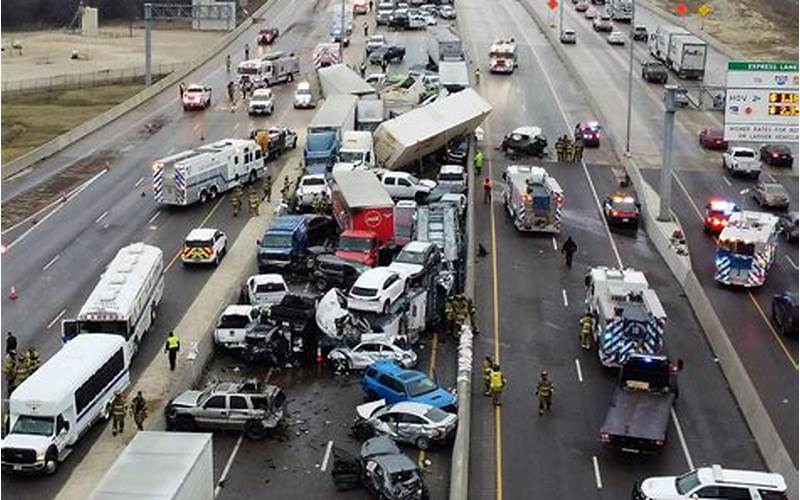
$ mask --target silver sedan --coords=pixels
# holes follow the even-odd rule
[[[412,444],[420,449],[425,450],[435,443],[442,443],[447,441],[453,436],[457,426],[457,415],[442,410],[427,404],[407,401],[389,405],[383,399],[363,404],[356,408],[357,416],[353,429],[356,434],[367,436],[378,434],[386,435],[397,441]]]
[[[772,183],[762,182],[752,189],[752,195],[755,200],[760,206],[765,208],[788,209],[790,203],[790,199],[787,191],[784,186],[778,183]]]

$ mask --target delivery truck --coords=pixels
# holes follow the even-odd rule
[[[125,498],[176,500],[214,500],[214,476],[212,446],[212,435],[208,433],[194,433],[155,431],[139,431],[107,471],[102,480],[90,496],[89,500],[119,500]]]
[[[437,100],[430,104],[414,109],[381,124],[374,133],[376,161],[377,166],[391,170],[409,164],[443,148],[449,140],[465,135],[470,135],[492,110],[491,105],[473,89],[468,88],[459,92]]]
[[[681,79],[693,79],[702,80],[704,76],[707,56],[707,46],[706,42],[694,35],[683,35],[671,37],[668,49],[667,64]]]
[[[650,54],[657,59],[666,63],[668,59],[669,49],[671,39],[675,37],[691,35],[689,31],[681,27],[675,26],[659,25],[650,35],[648,42],[648,46]]]
[[[394,245],[394,202],[373,172],[365,170],[334,171],[331,198],[333,214],[341,231],[335,256],[345,259],[357,261],[373,267],[386,258],[384,254]]]

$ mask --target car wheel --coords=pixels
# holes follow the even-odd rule
[[[180,415],[175,419],[175,423],[173,427],[177,430],[191,432],[196,430],[196,423],[193,417],[186,415]]]
[[[390,308],[390,304],[391,305],[389,300],[388,300],[384,303],[383,308],[383,314],[388,314]]]
[[[251,420],[246,422],[244,428],[244,433],[249,439],[256,440],[260,440],[265,438],[269,434],[269,429],[265,427],[261,421],[255,420]]]
[[[346,358],[342,357],[343,358],[338,358],[334,359],[334,371],[338,373],[343,374],[349,372],[352,368],[351,363]]]
[[[248,178],[248,182],[249,184],[253,184],[256,182],[257,178],[257,174],[255,170],[252,170],[249,175]]]
[[[415,441],[415,444],[419,450],[428,450],[430,446],[430,439],[425,436],[419,436]]]

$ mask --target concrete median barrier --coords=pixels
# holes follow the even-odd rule
[[[32,167],[37,163],[55,154],[83,138],[107,125],[167,89],[176,85],[190,73],[222,51],[241,34],[252,26],[252,21],[246,20],[231,32],[227,34],[208,50],[183,66],[137,94],[101,114],[29,152],[11,161],[4,163],[0,169],[0,177],[4,181]],[[251,15],[251,19],[259,18],[277,0],[269,0]]]
[[[671,239],[673,232],[681,228],[678,219],[673,215],[674,222],[661,222],[656,219],[659,210],[660,196],[643,178],[637,164],[631,158],[626,158],[622,149],[612,139],[611,148],[633,183],[642,203],[643,224],[649,238],[685,292],[688,301],[712,349],[719,361],[719,365],[764,460],[769,470],[782,474],[786,481],[791,499],[798,499],[798,472],[740,358],[702,286],[692,269],[689,255],[678,255]],[[518,0],[546,37],[557,55],[582,91],[593,113],[602,120],[603,114],[593,98],[588,85],[554,34],[536,13],[528,0]],[[732,57],[740,57],[739,53],[706,36],[706,41],[718,50]],[[672,16],[649,4],[647,8],[671,20]]]
[[[259,216],[250,218],[241,231],[226,255],[174,329],[181,342],[181,348],[175,372],[170,372],[166,355],[160,354],[153,359],[129,391],[129,396],[141,390],[148,403],[149,418],[145,423],[146,430],[161,430],[165,429],[164,410],[169,400],[198,382],[213,354],[213,331],[220,313],[229,304],[237,301],[241,284],[252,274],[256,273],[255,243],[262,235],[265,228],[275,216],[275,208],[280,200],[280,192],[286,177],[293,179],[302,174],[297,162],[299,151],[287,157],[285,166],[273,183],[271,202],[261,203]],[[83,460],[72,469],[68,478],[55,500],[69,500],[88,497],[108,469],[108,464],[113,463],[136,432],[134,427],[130,426],[123,436],[112,437],[110,426],[106,426]],[[148,335],[161,336],[165,341],[167,332],[153,332]],[[228,210],[227,206],[219,206],[220,210]]]

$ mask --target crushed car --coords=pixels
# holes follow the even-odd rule
[[[503,152],[512,155],[523,155],[543,157],[548,143],[540,127],[532,126],[519,127],[505,135],[500,147]]]
[[[356,407],[357,416],[351,428],[354,435],[362,439],[370,438],[376,435],[387,435],[397,442],[411,444],[422,450],[427,450],[432,446],[450,442],[454,437],[457,426],[458,419],[456,414],[447,412],[428,404],[413,402],[402,402],[388,405],[384,399],[372,402],[365,403]]]

